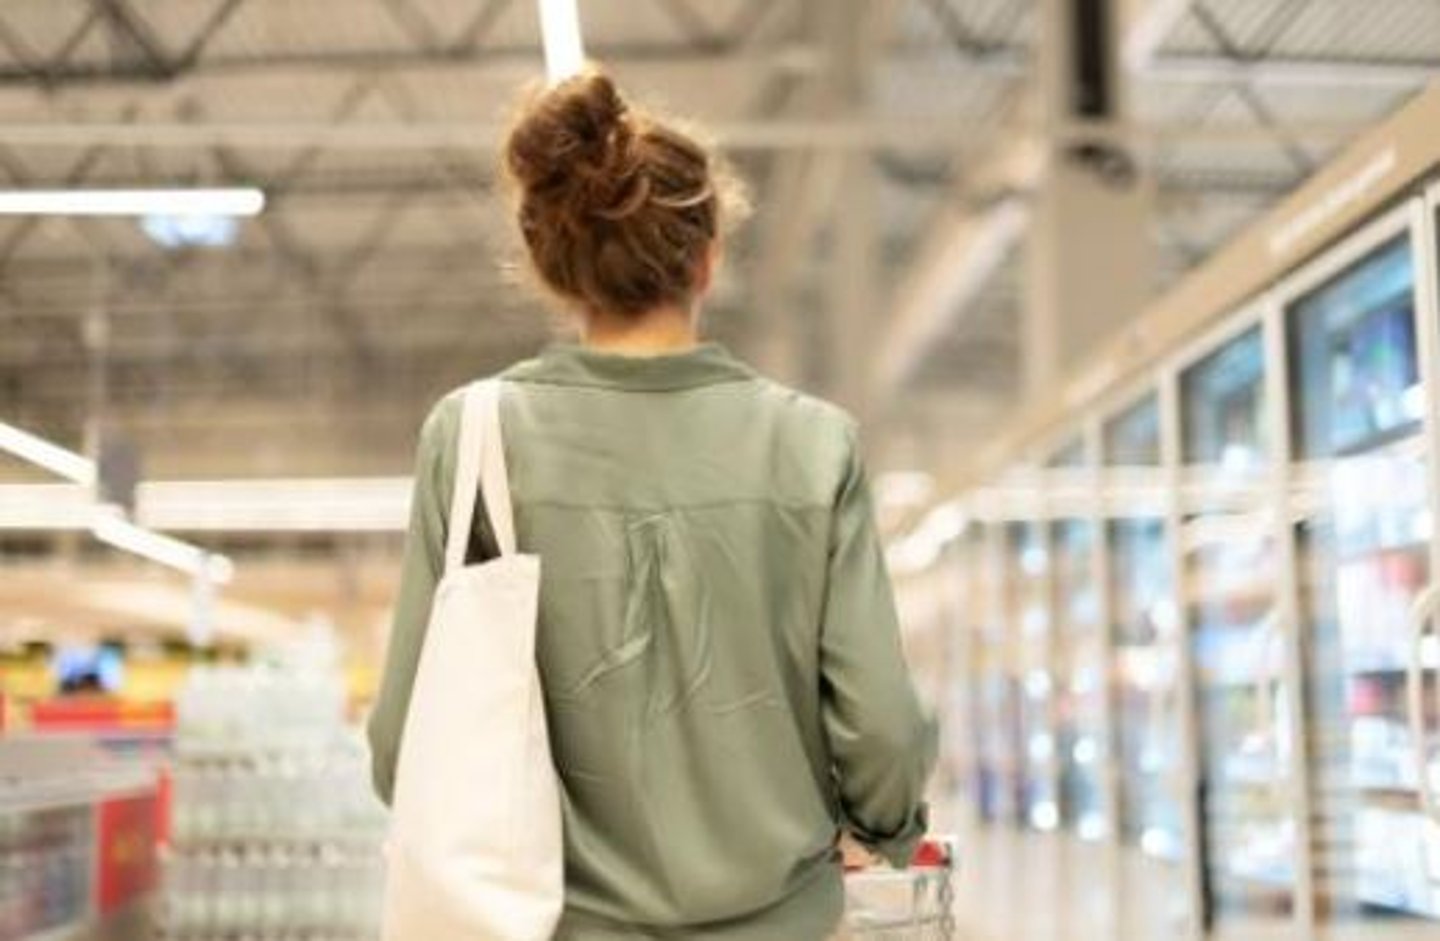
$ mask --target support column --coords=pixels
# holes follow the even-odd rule
[[[757,354],[762,366],[783,380],[807,386],[816,371],[822,392],[857,410],[865,398],[869,331],[877,315],[878,246],[874,214],[874,156],[867,146],[849,150],[814,148],[794,151],[779,157],[769,201],[761,209],[763,219],[756,273],[756,306],[766,332]],[[869,113],[870,76],[889,36],[893,0],[830,0],[809,4],[806,33],[818,40],[825,61],[805,95],[805,110],[827,120],[844,121]],[[830,251],[816,292],[810,260],[820,237],[828,230]],[[834,338],[819,350],[809,348],[814,336]],[[805,321],[811,317],[824,317],[821,331]]]
[[[826,350],[828,394],[859,417],[863,428],[870,401],[868,385],[870,361],[880,321],[879,310],[880,249],[877,210],[879,181],[873,152],[866,148],[845,153],[839,168],[831,226],[832,241],[824,302],[829,322],[830,349]],[[869,111],[874,66],[888,40],[893,9],[890,4],[850,0],[837,4],[828,24],[827,46],[834,57],[830,77],[836,113],[849,117]]]
[[[1034,399],[1049,393],[1106,338],[1139,314],[1149,296],[1154,268],[1149,227],[1153,189],[1135,157],[1130,132],[1127,74],[1120,55],[1128,5],[1121,0],[1040,0],[1038,101],[1047,159],[1034,198],[1027,248],[1026,298],[1022,334],[1026,397]]]
[[[879,289],[880,270],[876,167],[871,152],[862,150],[846,155],[837,190],[839,205],[835,220],[825,304],[829,317],[830,348],[825,352],[828,363],[829,395],[856,415],[864,427],[871,402],[868,383],[878,329],[881,324]]]

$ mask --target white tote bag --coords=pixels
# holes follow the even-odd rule
[[[437,590],[405,724],[398,764],[388,847],[388,865],[382,936],[385,941],[544,941],[551,938],[563,904],[562,830],[557,776],[551,760],[542,693],[534,655],[540,569],[538,556],[518,554],[499,417],[499,380],[487,380],[466,389],[449,518],[444,573]],[[466,566],[465,553],[480,485],[501,556],[481,564]]]

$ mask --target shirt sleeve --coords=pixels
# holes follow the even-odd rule
[[[922,796],[935,761],[938,739],[936,721],[920,702],[903,655],[894,598],[877,531],[868,483],[852,436],[846,471],[835,504],[828,564],[825,611],[821,639],[822,709],[845,823],[857,839],[898,867],[907,865],[927,826],[928,811]]]
[[[429,414],[422,428],[417,453],[410,519],[405,543],[400,583],[378,694],[367,725],[372,761],[372,776],[376,794],[388,805],[393,797],[395,773],[404,725],[436,588],[443,572],[450,488],[454,472],[451,442],[457,427],[457,418],[443,401]]]

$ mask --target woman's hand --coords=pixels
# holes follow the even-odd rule
[[[847,832],[840,835],[837,845],[841,852],[844,869],[848,871],[872,867],[880,863],[880,858],[870,851],[856,840]]]

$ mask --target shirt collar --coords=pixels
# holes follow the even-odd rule
[[[513,381],[596,387],[643,392],[668,391],[754,379],[757,375],[719,343],[708,342],[682,352],[635,356],[595,350],[576,343],[559,343],[546,348],[538,357],[520,363],[505,372],[505,378]]]

